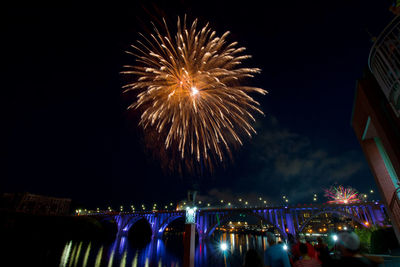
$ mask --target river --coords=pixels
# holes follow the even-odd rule
[[[59,261],[56,266],[65,267],[115,267],[164,266],[173,267],[182,266],[183,250],[183,246],[182,236],[171,236],[161,239],[151,241],[142,248],[134,248],[125,236],[108,245],[90,242],[69,241],[65,245],[59,252],[54,252],[60,254]],[[253,248],[257,250],[261,257],[267,246],[266,238],[258,235],[242,234],[216,234],[209,240],[196,243],[195,258],[195,267],[216,266],[242,266],[245,253],[248,249]],[[227,246],[227,250],[223,252],[220,247],[221,242],[226,242]]]

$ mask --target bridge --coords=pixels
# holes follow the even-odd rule
[[[196,229],[200,239],[206,239],[210,237],[218,226],[223,224],[231,219],[235,215],[242,214],[255,217],[267,224],[274,226],[286,240],[288,233],[294,235],[301,232],[308,223],[317,217],[322,214],[334,214],[348,218],[364,227],[379,226],[384,226],[387,216],[386,209],[384,205],[378,202],[362,202],[364,203],[344,204],[320,204],[314,205],[270,207],[244,208],[203,208],[196,211]],[[179,218],[185,218],[186,214],[186,210],[166,211],[161,210],[159,211],[127,212],[113,212],[97,213],[89,215],[101,221],[108,220],[112,220],[116,222],[118,229],[117,236],[121,237],[128,234],[131,227],[137,222],[142,219],[147,220],[152,230],[152,238],[161,238],[165,230],[170,223]]]

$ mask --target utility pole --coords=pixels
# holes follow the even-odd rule
[[[195,198],[198,191],[190,190],[188,192],[188,203],[191,203],[190,207],[186,208],[185,228],[184,239],[184,252],[183,267],[194,267],[195,249],[195,235],[196,215]]]

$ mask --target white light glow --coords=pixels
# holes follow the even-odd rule
[[[338,240],[338,236],[337,235],[333,235],[332,237],[335,242]]]
[[[228,247],[226,243],[221,243],[220,247],[222,251],[226,251]]]

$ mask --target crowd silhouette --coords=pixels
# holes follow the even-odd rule
[[[269,246],[264,253],[264,261],[256,250],[252,249],[248,250],[245,256],[243,266],[248,267],[257,267],[261,266],[274,267],[329,267],[337,266],[344,267],[348,266],[355,267],[368,267],[377,266],[383,262],[382,258],[365,255],[360,252],[360,240],[356,233],[349,231],[345,231],[337,234],[337,241],[336,239],[333,246],[330,250],[328,246],[320,236],[314,242],[307,238],[295,237],[289,234],[287,243],[278,242],[274,233],[268,232],[266,235]]]

